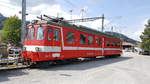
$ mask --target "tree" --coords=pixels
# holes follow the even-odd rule
[[[3,24],[3,28],[2,32],[3,30],[3,35],[1,37],[2,41],[7,43],[10,42],[15,43],[13,44],[19,45],[21,38],[20,40],[21,36],[21,20],[15,15],[16,16],[11,16],[4,21]]]
[[[144,31],[140,37],[142,41],[141,44],[141,48],[145,50],[150,50],[150,20],[148,20],[148,24],[144,26],[146,27],[144,30]]]

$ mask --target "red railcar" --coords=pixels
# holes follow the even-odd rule
[[[52,23],[54,22],[37,22],[39,23],[35,24],[28,25],[27,29],[28,31],[26,35],[26,38],[24,43],[24,47],[22,53],[23,58],[28,61],[33,63],[40,62],[47,62],[57,60],[73,59],[74,58],[87,57],[106,56],[120,56],[122,53],[122,49],[121,44],[122,46],[122,41],[119,39],[101,32],[93,29],[82,26],[78,26],[66,23],[67,22]]]

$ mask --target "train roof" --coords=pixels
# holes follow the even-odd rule
[[[65,27],[72,29],[79,30],[77,31],[87,32],[93,34],[100,35],[113,38],[120,39],[116,37],[102,32],[95,29],[90,28],[85,26],[79,25],[71,24],[65,21],[56,22],[48,21],[38,21],[37,24],[44,24],[42,23],[47,24],[48,24],[60,26]]]

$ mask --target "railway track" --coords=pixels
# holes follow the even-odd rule
[[[12,66],[8,65],[10,66],[0,67],[0,71],[9,70],[21,69],[30,68],[28,66],[22,65],[17,66],[15,65],[10,65]]]
[[[53,66],[65,65],[68,64],[66,65],[71,64],[77,64],[87,62],[96,61],[101,60],[105,60],[103,59],[107,57],[101,56],[98,57],[94,57],[86,58],[81,58],[69,60],[57,60],[52,62],[54,63],[52,63],[47,66],[41,66],[43,67],[39,66],[31,66],[23,65],[22,63],[18,63],[16,64],[15,62],[13,63],[10,62],[10,65],[9,63],[6,65],[0,65],[0,71],[9,70],[16,70],[20,69],[33,68],[47,68]]]

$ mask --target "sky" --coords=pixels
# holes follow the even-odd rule
[[[147,21],[150,17],[150,10],[149,12],[150,6],[150,0],[27,0],[27,11],[28,15],[27,16],[27,20],[30,20],[37,19],[36,16],[38,16],[42,14],[46,14],[46,15],[63,17],[66,19],[74,19],[84,17],[100,17],[103,13],[105,16],[105,31],[111,31],[111,27],[113,26],[113,31],[116,32],[122,33],[131,38],[136,40],[140,41],[139,35],[140,36],[144,30],[144,26],[147,22]],[[19,14],[19,11],[21,11],[21,0],[0,0],[0,13],[1,13],[5,16],[9,17],[10,16],[16,15],[20,17],[21,19],[21,14]],[[101,20],[97,20],[95,21],[83,23],[76,23],[78,24],[90,27],[94,29],[101,30]],[[71,16],[70,10],[72,10],[72,14]],[[82,12],[80,11],[84,9],[84,11]]]

